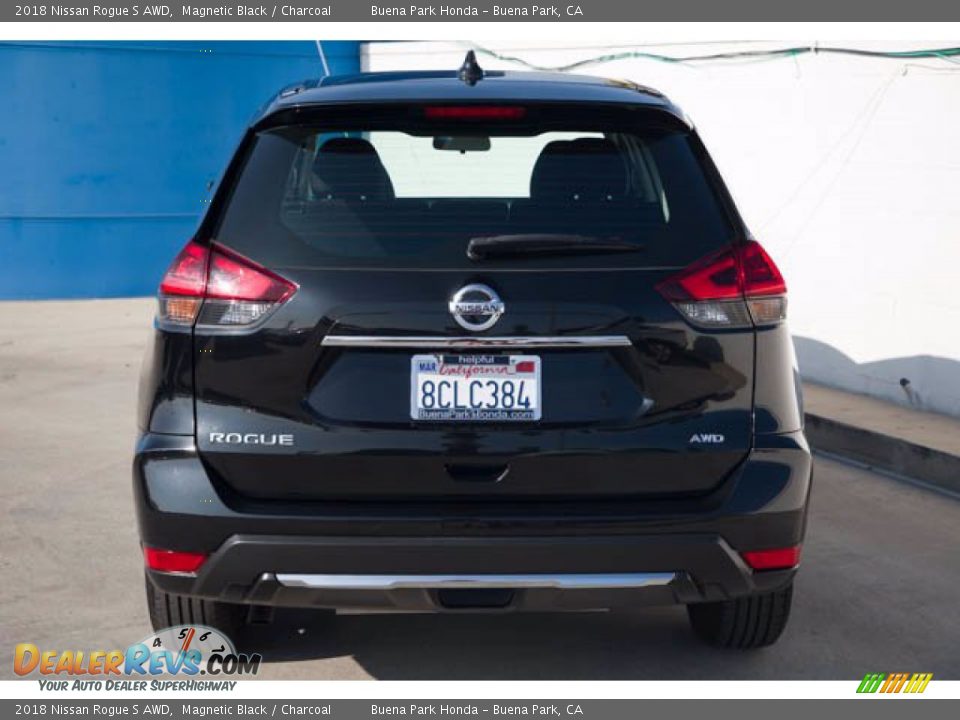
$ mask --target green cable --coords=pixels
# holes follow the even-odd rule
[[[661,54],[638,51],[627,51],[602,55],[559,66],[540,66],[515,56],[505,55],[485,48],[477,47],[478,52],[502,61],[517,63],[533,70],[559,72],[566,72],[590,65],[601,64],[628,59],[647,59],[672,64],[676,64],[744,59],[772,60],[795,57],[807,54],[834,54],[887,59],[938,59],[955,62],[949,59],[960,56],[960,47],[953,47],[907,51],[875,51],[841,47],[823,46],[797,46],[787,48],[768,50],[751,50],[675,57]]]

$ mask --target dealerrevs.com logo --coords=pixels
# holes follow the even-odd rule
[[[141,682],[134,688],[124,687],[129,683],[110,679],[118,676],[127,678],[163,676],[176,676],[192,678],[203,676],[214,678],[256,675],[263,657],[258,654],[242,654],[237,652],[231,640],[214,628],[200,625],[182,625],[164,629],[122,650],[109,650],[41,649],[33,643],[21,643],[16,646],[14,656],[14,670],[17,675],[64,676],[78,678],[84,675],[92,681],[104,680],[111,686],[104,689],[140,689]],[[68,681],[43,683],[51,689],[67,689]],[[218,689],[213,682],[191,684],[198,689]],[[75,680],[74,685],[78,689],[101,689],[105,688],[77,686]]]

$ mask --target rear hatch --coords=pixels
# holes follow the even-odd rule
[[[698,141],[678,120],[660,109],[512,106],[390,106],[305,114],[303,124],[258,130],[246,140],[219,203],[216,230],[197,242],[214,250],[210,273],[219,272],[220,297],[206,300],[194,331],[197,444],[203,459],[224,490],[249,498],[294,500],[555,499],[648,498],[705,493],[720,484],[747,454],[751,444],[754,335],[750,324],[702,329],[684,319],[664,289],[684,268],[735,243],[736,226]]]

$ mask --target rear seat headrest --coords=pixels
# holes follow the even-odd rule
[[[535,199],[598,200],[622,198],[627,190],[627,167],[623,156],[613,142],[604,138],[580,138],[570,141],[554,141],[546,145],[538,158],[531,176],[530,196]]]
[[[376,150],[369,141],[361,138],[333,138],[325,142],[320,148],[314,161],[312,184],[315,193],[322,197],[351,200],[381,200],[394,198],[394,190],[389,176]]]
[[[532,172],[530,182],[530,196],[534,199],[542,199],[553,198],[565,194],[566,186],[566,177],[565,162],[568,155],[567,148],[572,144],[568,141],[552,141],[545,145],[535,163]]]

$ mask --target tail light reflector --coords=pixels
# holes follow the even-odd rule
[[[751,551],[746,551],[741,553],[747,564],[754,570],[786,569],[795,567],[799,564],[801,552],[801,546],[797,545],[792,547]]]
[[[244,257],[216,244],[203,245],[191,240],[181,251],[171,265],[161,282],[159,292],[160,320],[172,325],[191,326],[196,322],[201,325],[242,327],[254,324],[292,296],[297,288],[294,284]]]
[[[206,554],[158,549],[159,548],[144,547],[144,558],[146,567],[152,570],[163,572],[193,574],[200,568],[207,558]]]
[[[709,328],[731,328],[772,325],[783,321],[786,316],[786,285],[778,268],[760,244],[752,240],[742,244],[726,247],[695,262],[680,272],[658,284],[655,288],[680,311],[691,324]]]

